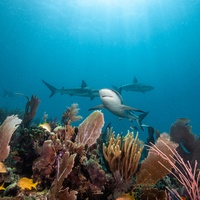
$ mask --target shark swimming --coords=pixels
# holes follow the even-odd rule
[[[96,97],[100,96],[99,95],[99,90],[97,89],[93,89],[89,88],[84,80],[82,80],[81,86],[76,88],[64,88],[58,89],[53,86],[45,81],[43,80],[41,81],[50,89],[51,93],[49,97],[51,97],[55,95],[56,93],[67,94],[71,96],[77,96],[88,97],[92,100]]]
[[[126,84],[119,87],[113,86],[114,90],[115,88],[121,95],[122,90],[129,91],[140,92],[145,93],[145,92],[153,90],[155,88],[152,86],[148,85],[138,82],[137,78],[135,76],[134,79],[132,83]]]
[[[4,90],[4,93],[3,97],[7,97],[12,98],[16,96],[22,96],[28,99],[30,98],[26,95],[22,93],[16,92],[12,92],[5,89],[2,90]]]
[[[102,102],[103,103],[99,105],[89,109],[90,110],[94,110],[104,108],[108,110],[115,115],[121,118],[126,118],[130,120],[131,121],[135,120],[142,130],[143,130],[142,124],[141,124],[143,119],[145,118],[148,113],[133,107],[129,106],[123,104],[123,101],[121,96],[117,91],[105,88],[104,89],[100,89],[99,92],[100,98]],[[139,112],[143,114],[137,115],[133,112]]]

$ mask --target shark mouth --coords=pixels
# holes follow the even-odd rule
[[[101,96],[104,98],[106,97],[107,98],[113,98],[113,96],[105,95]]]

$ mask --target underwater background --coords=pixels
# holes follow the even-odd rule
[[[200,130],[199,120],[200,110],[200,8],[200,0],[122,0],[30,0],[0,0],[0,64],[1,68],[0,79],[0,106],[9,109],[24,109],[27,99],[21,96],[4,97],[4,90],[22,93],[28,96],[35,95],[41,100],[36,117],[40,122],[45,111],[49,117],[61,119],[62,112],[73,103],[78,103],[80,108],[79,114],[86,118],[90,113],[88,109],[102,103],[98,97],[93,100],[83,97],[56,94],[49,99],[50,90],[42,83],[42,79],[59,89],[63,87],[68,88],[79,87],[83,79],[91,88],[112,88],[112,85],[120,86],[132,82],[135,76],[141,82],[152,86],[156,89],[144,93],[123,91],[122,96],[125,104],[149,112],[143,123],[150,125],[162,132],[168,132],[171,124],[179,117],[190,118],[194,133],[199,134]],[[106,125],[110,122],[116,132],[126,132],[133,123],[125,119],[120,120],[107,110],[103,110]],[[138,136],[145,140],[146,134]]]

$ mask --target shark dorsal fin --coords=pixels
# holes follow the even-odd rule
[[[87,87],[87,85],[85,81],[83,80],[82,79],[81,88],[83,88]]]
[[[136,83],[134,84],[138,83],[138,81],[136,77],[134,77],[133,83]]]

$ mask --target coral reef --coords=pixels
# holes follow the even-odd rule
[[[188,125],[189,121],[182,118],[178,120],[171,126],[170,135],[166,133],[161,134],[152,127],[148,127],[149,136],[146,146],[139,138],[139,132],[135,133],[128,131],[126,135],[120,135],[115,133],[109,124],[104,131],[102,129],[104,125],[104,117],[102,112],[96,110],[92,113],[77,126],[72,126],[73,122],[80,120],[78,104],[73,104],[62,114],[62,122],[53,121],[49,121],[45,112],[44,119],[45,124],[29,125],[36,111],[40,101],[34,96],[32,101],[28,102],[23,126],[17,129],[21,121],[17,116],[12,116],[3,123],[0,128],[0,162],[0,180],[0,199],[53,200],[78,199],[99,200],[103,199],[112,200],[127,199],[132,200],[161,199],[189,199],[194,200],[199,199],[199,178],[200,174],[198,168],[200,162],[198,153],[200,139],[195,137]],[[186,149],[190,153],[190,157],[184,150]],[[144,159],[148,152],[148,156]]]
[[[183,186],[187,193],[186,197],[188,200],[188,198],[193,200],[198,199],[200,199],[199,183],[200,177],[200,172],[197,168],[197,162],[196,160],[193,168],[188,160],[185,164],[183,159],[180,155],[176,150],[175,147],[178,145],[171,143],[173,142],[169,142],[169,140],[163,140],[163,138],[160,142],[160,146],[163,145],[165,149],[165,151],[163,151],[163,147],[161,150],[158,145],[153,145],[150,149],[150,153],[151,151],[155,153],[156,153],[158,157],[164,161],[165,162],[159,161],[160,166],[164,167],[164,171],[168,171],[167,172],[172,174],[177,181]],[[179,199],[183,199],[182,198],[178,192],[173,188],[168,190],[173,194]]]
[[[43,145],[44,141],[48,139],[48,134],[43,128],[36,126],[31,126],[27,128],[22,128],[20,127],[15,134],[14,134],[10,143],[11,147],[11,152],[9,156],[9,159],[6,160],[6,163],[15,168],[18,172],[18,173],[23,174],[29,177],[32,173],[32,167],[34,160],[38,157],[39,153],[39,149],[37,147]]]
[[[63,127],[59,126],[52,131],[49,135],[48,139],[43,142],[42,146],[38,146],[37,148],[40,155],[34,162],[32,166],[33,174],[34,179],[39,182],[38,188],[42,189],[46,188],[50,188],[50,196],[53,200],[57,194],[60,200],[62,195],[67,195],[79,196],[80,199],[82,196],[86,196],[92,192],[88,191],[101,191],[101,188],[104,184],[106,179],[105,174],[101,166],[96,155],[95,146],[92,151],[87,151],[91,146],[96,144],[97,139],[101,133],[104,122],[103,114],[99,111],[95,111],[85,119],[78,128],[78,132],[75,132],[76,128],[74,128],[68,123]],[[66,160],[66,153],[69,157],[73,157],[73,166],[72,164],[69,166],[76,168],[71,172],[71,168],[64,173],[68,173],[64,176],[63,173],[59,174],[62,170],[62,168],[66,168],[67,163],[63,161]],[[75,119],[79,119],[70,114],[70,123]],[[74,191],[82,190],[82,194]],[[52,194],[54,190],[57,192],[53,196]],[[58,178],[58,177],[62,175],[62,178]],[[77,114],[77,111],[72,113]],[[71,108],[74,108],[73,104]],[[68,190],[70,187],[70,193]],[[66,191],[63,193],[64,189]]]

